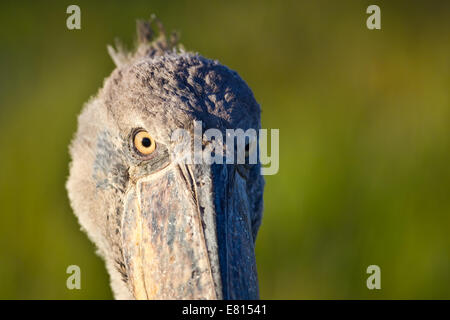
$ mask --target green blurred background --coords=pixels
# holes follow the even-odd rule
[[[266,177],[264,220],[257,241],[257,257],[261,297],[266,299],[369,298],[450,298],[450,38],[450,1],[216,1],[119,1],[0,2],[0,298],[21,299],[112,299],[107,273],[93,246],[79,227],[69,205],[64,185],[68,172],[68,145],[76,128],[76,118],[84,102],[97,91],[114,67],[105,49],[117,36],[131,48],[135,34],[135,20],[156,13],[168,30],[178,30],[186,48],[218,60],[235,70],[248,82],[261,106],[263,128],[280,128],[280,169],[277,175]],[[82,290],[66,289],[66,267],[72,264],[80,265],[82,274]],[[382,29],[371,31],[366,28],[366,7],[377,3],[381,8]],[[81,30],[70,31],[66,27],[66,7],[77,3],[81,8]],[[381,290],[367,290],[366,285],[366,267],[372,264],[381,266]]]

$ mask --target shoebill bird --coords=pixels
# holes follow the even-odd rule
[[[215,61],[207,59],[196,53],[185,52],[173,36],[167,36],[158,20],[137,22],[138,38],[136,49],[127,53],[120,45],[108,48],[116,67],[96,96],[90,99],[84,107],[78,119],[78,128],[70,147],[71,163],[67,188],[72,207],[83,229],[95,244],[99,255],[104,258],[110,276],[112,289],[116,299],[258,299],[259,295],[255,257],[255,241],[262,215],[263,181],[260,164],[190,164],[177,160],[171,135],[177,128],[185,129],[193,140],[194,121],[202,121],[203,129],[216,128],[224,134],[226,129],[260,129],[260,108],[250,89],[237,73]],[[203,148],[208,143],[202,140]]]

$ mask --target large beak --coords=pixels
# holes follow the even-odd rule
[[[122,230],[122,251],[126,265],[129,288],[136,299],[258,299],[258,290],[253,239],[248,215],[249,209],[248,201],[242,192],[245,184],[234,170],[229,170],[228,165],[194,166],[179,164],[172,164],[160,171],[137,182],[136,189],[128,191]]]

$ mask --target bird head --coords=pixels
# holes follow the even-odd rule
[[[259,296],[255,258],[254,245],[262,214],[263,179],[260,173],[260,164],[192,163],[181,161],[181,152],[172,138],[175,131],[181,129],[188,133],[188,141],[194,140],[195,123],[202,123],[202,129],[214,128],[226,135],[226,130],[239,128],[243,130],[260,128],[260,109],[250,89],[237,73],[217,62],[183,50],[172,39],[168,39],[159,23],[160,33],[155,40],[151,23],[138,20],[138,45],[134,52],[108,48],[117,66],[96,96],[86,103],[78,119],[78,128],[70,147],[71,163],[67,187],[71,204],[82,228],[96,245],[99,255],[105,259],[115,297],[119,299],[255,299]],[[208,141],[201,140],[204,149]]]

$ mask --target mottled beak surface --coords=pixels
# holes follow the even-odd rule
[[[201,215],[192,183],[185,179],[184,174],[181,167],[171,165],[152,175],[137,182],[136,189],[129,192],[125,206],[126,212],[123,223],[123,253],[132,293],[136,299],[218,299],[214,284]]]
[[[214,170],[209,166],[202,166],[200,171],[186,165],[172,164],[156,173],[139,180],[134,188],[127,193],[122,231],[123,254],[125,262],[130,290],[136,299],[258,299],[258,292],[253,239],[251,233],[251,224],[248,218],[248,199],[244,198],[245,190],[238,196],[236,191],[245,187],[245,183],[239,175],[234,172],[227,173],[227,166],[217,166]]]

